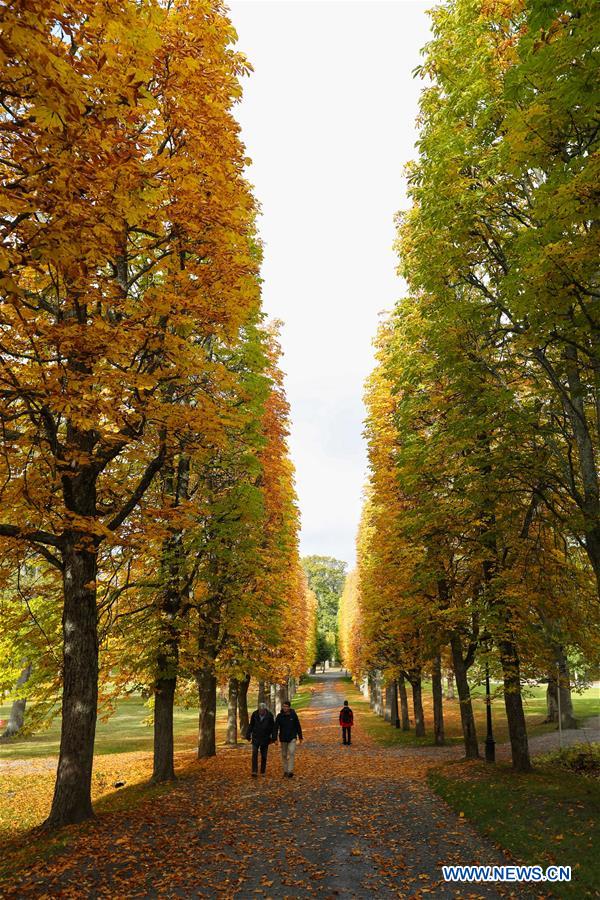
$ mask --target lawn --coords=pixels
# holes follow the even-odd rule
[[[600,855],[596,852],[600,842],[599,814],[600,810],[600,784],[597,779],[581,776],[543,764],[527,775],[516,774],[506,765],[490,766],[483,762],[462,762],[449,764],[429,772],[429,785],[458,813],[464,815],[486,836],[510,855],[513,860],[523,864],[554,865],[571,865],[572,881],[568,884],[552,884],[552,895],[569,898],[596,896],[600,880]]]
[[[379,743],[390,746],[395,745],[415,746],[422,745],[429,746],[433,744],[433,709],[430,683],[425,682],[423,686],[423,702],[427,735],[423,738],[416,738],[413,732],[404,732],[393,727],[378,716],[363,715],[370,710],[369,703],[351,680],[347,677],[347,694],[356,716],[361,716],[361,724],[368,734]],[[557,725],[544,723],[546,713],[545,686],[526,688],[524,703],[529,737],[554,731]],[[462,734],[458,699],[444,701],[444,719],[447,744],[462,743]],[[576,717],[581,720],[596,715],[600,715],[600,696],[597,689],[591,688],[580,694],[573,694],[573,704]],[[509,738],[503,701],[499,696],[492,704],[493,712],[494,736],[497,743],[507,742]],[[483,687],[476,687],[473,691],[473,706],[479,740],[484,742],[486,731]],[[412,721],[412,700],[410,686],[408,690],[409,708]]]
[[[95,754],[100,755],[152,750],[153,730],[148,720],[151,711],[140,696],[129,696],[118,701],[115,712],[106,721],[99,717],[96,731]],[[44,757],[58,754],[60,738],[60,716],[56,716],[48,729],[19,740],[0,745],[0,758],[10,759]],[[197,709],[176,708],[174,719],[176,750],[189,749],[194,746],[198,715]],[[7,719],[10,707],[0,707],[0,718]],[[224,704],[220,703],[220,709],[224,708]]]
[[[115,712],[107,719],[99,718],[96,731],[95,756],[143,751],[150,752],[153,746],[153,730],[149,720],[151,711],[141,696],[131,696],[117,701]],[[0,745],[0,759],[23,759],[53,756],[58,754],[60,738],[60,717],[56,717],[48,729],[19,740]],[[192,749],[196,745],[197,733],[198,710],[176,707],[174,718],[175,751]],[[301,684],[298,689],[292,705],[298,709],[308,705],[311,697],[310,684]],[[218,701],[218,714],[220,722],[224,724],[225,701]],[[7,719],[10,711],[10,706],[0,706],[0,719]],[[250,711],[256,707],[256,692],[251,692],[248,699]],[[225,739],[219,732],[219,738]]]

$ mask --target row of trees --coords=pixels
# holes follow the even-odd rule
[[[468,677],[485,661],[503,685],[514,768],[525,771],[530,765],[521,690],[524,680],[547,678],[561,693],[566,724],[570,724],[569,659],[592,663],[598,659],[600,563],[600,500],[598,462],[600,415],[600,321],[598,315],[598,137],[596,74],[597,9],[587,0],[562,3],[450,0],[433,12],[433,34],[421,72],[429,80],[420,100],[419,158],[408,169],[411,209],[398,217],[398,251],[408,293],[381,327],[377,339],[377,365],[367,385],[367,432],[371,474],[358,541],[358,568],[343,605],[345,660],[353,670],[382,669],[391,680],[403,675],[419,692],[422,674],[432,675],[436,715],[441,715],[440,669],[451,663],[456,678],[467,757],[479,755]]]
[[[232,698],[247,691],[251,675],[263,682],[284,683],[314,661],[315,599],[307,587],[298,554],[298,515],[287,445],[288,409],[282,385],[276,329],[265,326],[261,310],[256,205],[243,173],[247,162],[232,110],[249,64],[231,47],[236,35],[219,0],[125,1],[112,8],[99,0],[52,0],[44,4],[12,3],[3,16],[0,134],[5,205],[0,224],[0,406],[1,682],[34,700],[32,719],[52,709],[62,691],[61,747],[49,825],[73,823],[92,815],[90,789],[98,703],[108,704],[122,692],[147,689],[154,698],[154,778],[173,778],[173,705],[198,693],[200,712],[198,754],[215,753],[216,682],[228,678]]]
[[[339,658],[338,635],[338,611],[340,599],[343,590],[346,574],[346,563],[333,557],[313,555],[302,558],[302,562],[309,586],[316,598],[317,604],[316,627],[316,651],[314,662],[321,663]]]

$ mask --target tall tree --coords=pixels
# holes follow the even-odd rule
[[[110,12],[102,2],[51,2],[33,9],[18,3],[5,11],[3,52],[2,175],[9,209],[2,223],[2,324],[5,337],[0,354],[0,415],[3,425],[3,512],[0,535],[9,560],[31,546],[45,563],[59,569],[63,583],[63,683],[61,751],[49,825],[72,824],[92,815],[90,790],[98,691],[98,563],[101,544],[126,539],[123,527],[166,460],[165,432],[177,429],[165,395],[167,386],[181,385],[206,366],[202,338],[237,328],[256,302],[255,262],[248,250],[255,206],[242,176],[245,156],[231,112],[247,64],[228,47],[235,36],[218,3],[174,3],[164,8],[150,1],[124,3]],[[196,408],[199,429],[206,427],[206,417]],[[134,480],[119,478],[126,469],[134,474]]]

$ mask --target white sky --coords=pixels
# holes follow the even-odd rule
[[[328,0],[230,0],[231,17],[239,35],[239,46],[256,70],[244,83],[245,98],[237,111],[252,164],[250,173],[263,213],[258,225],[266,248],[263,268],[265,309],[270,317],[283,319],[283,365],[292,415],[291,453],[297,470],[297,487],[302,517],[301,552],[333,555],[352,563],[366,469],[366,454],[363,439],[363,384],[373,365],[372,344],[380,311],[392,308],[403,287],[395,272],[393,215],[405,205],[404,163],[414,157],[415,119],[421,82],[410,74],[420,61],[419,50],[428,39],[429,21],[425,11],[433,3],[416,0]]]

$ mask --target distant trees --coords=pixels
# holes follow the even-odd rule
[[[314,555],[302,558],[302,563],[310,589],[314,592],[317,599],[317,643],[315,661],[322,662],[337,656],[338,608],[344,585],[346,574],[346,563],[331,557]]]
[[[593,92],[593,3],[578,0],[562,5],[451,1],[433,12],[433,38],[426,50],[422,72],[430,80],[421,97],[419,158],[408,167],[410,210],[398,217],[398,252],[408,292],[381,327],[377,340],[377,366],[367,385],[367,432],[371,477],[358,545],[358,574],[352,615],[361,622],[359,667],[403,675],[414,687],[425,672],[438,679],[440,656],[452,662],[459,696],[467,757],[479,754],[468,681],[484,656],[502,681],[515,769],[526,771],[530,765],[521,693],[522,681],[560,671],[561,686],[568,692],[567,655],[577,653],[592,661],[598,653],[598,570],[595,545],[598,522],[598,347],[597,223],[594,210],[597,187],[598,131],[590,103]]]

